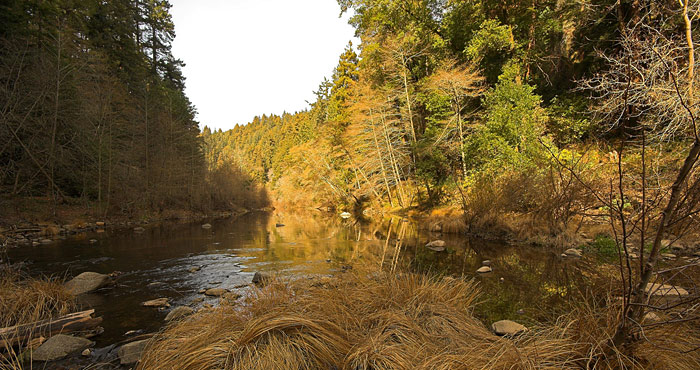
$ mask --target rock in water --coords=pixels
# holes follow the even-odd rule
[[[209,229],[213,226],[212,225],[207,223],[200,226],[204,229]]]
[[[139,233],[143,233],[145,230],[145,228],[141,227],[135,227],[133,230],[134,232]]]
[[[351,217],[352,215],[348,212],[342,212],[340,215],[340,217],[346,219]]]
[[[252,282],[256,285],[261,287],[267,284],[270,280],[270,276],[264,273],[258,272],[256,272],[253,277]]]
[[[482,260],[482,265],[485,266],[489,266],[491,265],[491,261],[489,260],[484,260],[483,262]]]
[[[50,338],[35,350],[32,352],[32,359],[35,361],[52,361],[61,359],[72,353],[77,353],[93,345],[94,343],[88,339],[70,336],[68,335],[59,334]]]
[[[426,247],[430,248],[439,247],[445,247],[446,243],[442,240],[434,240],[436,241],[432,241],[426,244]]]
[[[126,344],[119,348],[118,353],[121,365],[130,365],[138,362],[140,358],[143,351],[148,343],[148,340],[140,340],[142,341],[137,341]]]
[[[433,251],[438,252],[442,252],[446,250],[446,248],[444,247],[439,246],[435,247],[429,246],[427,248]]]
[[[276,225],[274,226],[279,227],[284,227],[285,225],[281,223],[276,223]]]
[[[168,298],[157,298],[159,299],[150,300],[142,303],[142,306],[149,307],[169,307]]]
[[[516,322],[508,320],[502,320],[496,322],[492,324],[492,329],[495,334],[502,336],[514,336],[526,332],[528,329],[524,326]]]
[[[489,273],[493,271],[491,267],[489,266],[482,266],[475,272],[482,273]]]
[[[581,250],[573,248],[569,248],[571,249],[567,249],[564,253],[565,255],[573,257],[581,257],[582,255],[582,254]]]
[[[179,319],[187,316],[195,312],[192,308],[185,306],[179,306],[181,307],[176,307],[176,308],[169,312],[165,318],[165,321],[170,321]]]
[[[75,295],[91,292],[105,285],[109,280],[109,276],[104,274],[100,274],[95,272],[85,272],[80,274],[65,284],[66,289],[71,293]]]
[[[207,289],[204,294],[208,296],[211,296],[220,297],[229,291],[223,288],[213,288],[211,289]]]

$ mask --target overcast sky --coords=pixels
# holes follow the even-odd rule
[[[314,98],[313,94],[324,77],[330,77],[344,48],[353,37],[354,30],[347,22],[347,16],[339,18],[340,8],[335,0],[171,0],[176,36],[173,47],[173,55],[185,61],[186,93],[197,108],[200,125],[227,130],[237,123],[245,124],[257,115],[304,110]]]

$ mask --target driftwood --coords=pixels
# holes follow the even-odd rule
[[[17,345],[23,345],[28,343],[35,338],[43,337],[48,338],[57,334],[65,334],[80,331],[85,331],[97,327],[102,321],[102,317],[93,318],[94,309],[85,311],[74,313],[55,319],[51,319],[15,326],[0,329],[0,348],[8,348]]]

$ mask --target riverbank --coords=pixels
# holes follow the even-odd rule
[[[54,209],[52,202],[47,198],[35,198],[3,199],[0,203],[5,211],[0,217],[0,246],[12,247],[23,246],[37,246],[41,244],[50,244],[58,240],[64,239],[68,236],[88,232],[103,232],[108,229],[116,230],[133,228],[140,230],[165,222],[187,223],[207,219],[214,219],[238,216],[251,211],[242,207],[233,207],[228,210],[202,211],[182,209],[165,209],[158,211],[143,211],[133,214],[105,214],[92,204],[76,201],[68,201],[61,204]]]

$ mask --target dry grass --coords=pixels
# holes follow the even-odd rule
[[[75,299],[58,281],[26,278],[18,271],[0,264],[0,328],[29,323],[67,314],[74,311],[76,307]]]
[[[63,286],[60,282],[53,280],[44,280],[29,278],[25,276],[19,271],[6,265],[0,265],[0,328],[27,324],[68,314],[75,311],[77,307],[75,299]],[[22,369],[24,361],[22,354],[24,342],[22,346],[10,348],[0,347],[0,370],[11,369]],[[0,337],[0,340],[9,339]]]
[[[641,342],[633,353],[644,353],[637,357],[624,356],[618,350],[605,358],[607,340],[616,327],[618,310],[601,307],[579,307],[550,326],[530,330],[527,334],[515,339],[496,337],[471,313],[480,291],[474,282],[450,279],[438,280],[410,274],[395,275],[356,273],[333,278],[274,283],[249,297],[243,307],[224,306],[208,310],[169,327],[151,343],[139,367],[145,369],[438,369],[563,369],[587,368],[604,369],[629,368],[685,369],[700,368],[698,353],[678,354],[694,340],[700,338],[697,332],[672,330],[646,332],[649,342]],[[679,343],[665,349],[653,345],[654,340]]]

